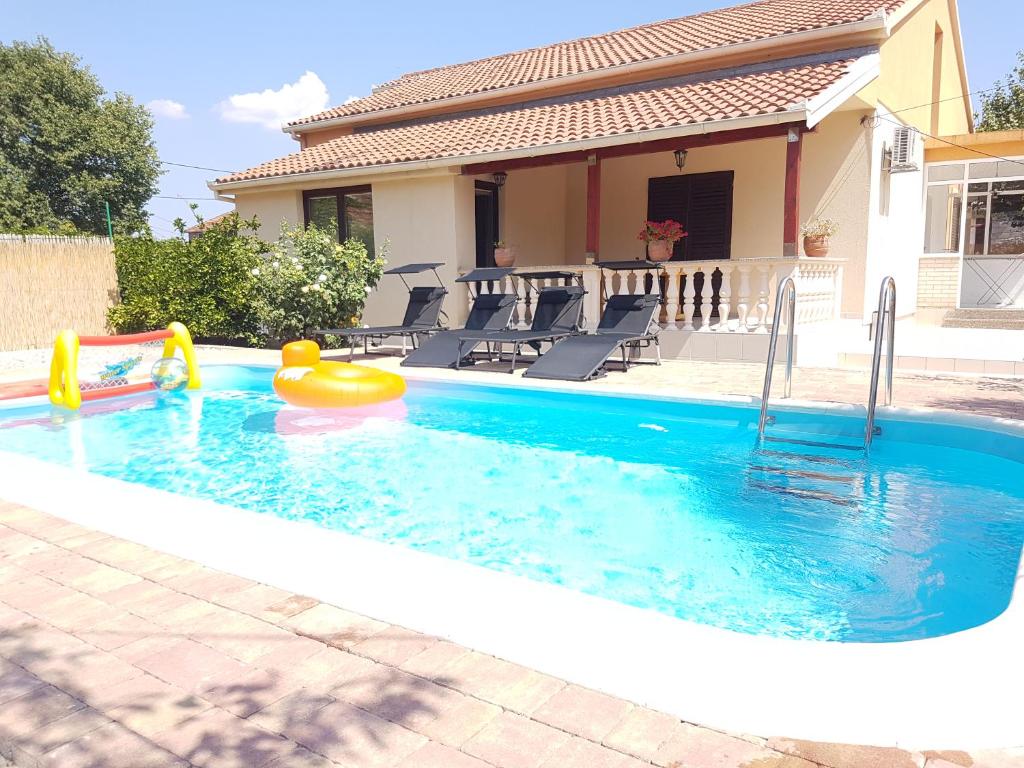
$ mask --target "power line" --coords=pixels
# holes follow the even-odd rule
[[[161,164],[192,169],[210,171],[221,173],[234,173],[234,171],[223,169],[187,164],[168,161],[160,160]]]
[[[210,201],[227,202],[215,197],[191,197],[179,196],[159,195],[155,195],[150,199],[167,199],[172,200],[195,201]]]
[[[971,96],[989,92],[1000,89],[999,85],[971,92],[926,103],[911,107],[908,107],[896,110],[890,110],[891,115],[932,106],[946,102],[960,100]]]

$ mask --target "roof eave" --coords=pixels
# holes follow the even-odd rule
[[[829,115],[838,109],[851,98],[879,77],[881,72],[881,59],[878,51],[859,57],[850,67],[848,71],[843,77],[816,96],[798,106],[807,111],[807,128],[813,128],[824,120]]]
[[[723,59],[791,45],[875,33],[880,41],[888,37],[892,28],[884,11],[880,10],[861,21],[780,35],[759,40],[716,47],[600,69],[466,95],[445,98],[398,107],[330,118],[307,123],[288,124],[281,128],[285,133],[300,134],[309,131],[364,123],[371,119],[375,122],[396,120],[437,107],[460,108],[466,105],[499,97],[511,97],[552,88],[603,79],[613,75],[639,73],[647,71],[717,59]]]
[[[295,184],[314,180],[318,182],[362,176],[380,176],[443,169],[470,163],[475,164],[557,154],[690,136],[784,123],[806,123],[809,113],[805,104],[798,104],[787,110],[768,114],[725,119],[672,127],[647,130],[592,139],[465,156],[455,156],[425,160],[283,175],[219,183],[212,180],[207,186],[217,194],[228,193],[244,189]]]

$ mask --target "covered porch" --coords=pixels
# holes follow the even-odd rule
[[[799,241],[805,156],[811,139],[820,138],[804,124],[779,122],[756,127],[657,141],[620,144],[589,151],[577,151],[462,166],[461,173],[473,180],[477,263],[460,265],[460,271],[493,264],[493,243],[498,240],[515,249],[517,269],[570,268],[580,274],[586,290],[585,325],[596,326],[607,295],[651,290],[649,270],[605,272],[594,262],[646,259],[646,245],[636,237],[646,220],[678,219],[690,235],[676,245],[672,260],[664,263],[660,281],[663,303],[658,320],[666,335],[667,351],[672,356],[761,360],[766,352],[765,339],[716,343],[688,339],[689,334],[714,334],[721,337],[766,334],[772,320],[776,286],[785,276],[793,276],[799,291],[797,327],[827,322],[840,317],[844,258],[803,258]],[[518,292],[520,300],[513,322],[526,328],[532,319],[530,292],[524,280],[507,279],[499,283],[479,287],[483,291]],[[816,161],[832,144],[820,140],[809,150]],[[812,187],[806,194],[814,199],[820,192]],[[467,293],[455,300],[472,302]]]

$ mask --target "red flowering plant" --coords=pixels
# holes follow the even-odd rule
[[[674,220],[669,219],[662,222],[646,221],[644,227],[637,236],[637,239],[649,243],[653,241],[666,241],[673,243],[687,236],[687,234],[680,223]]]

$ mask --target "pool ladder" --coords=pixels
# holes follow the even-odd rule
[[[893,276],[885,276],[880,286],[870,384],[863,450],[868,452],[874,437],[880,432],[875,425],[878,390],[884,342],[885,352],[885,391],[884,404],[889,407],[892,403],[894,364],[894,344],[896,301],[896,285]],[[769,345],[758,426],[759,440],[765,440],[765,428],[775,421],[768,413],[769,398],[784,305],[786,309],[787,345],[787,355],[783,399],[791,398],[794,355],[796,292],[795,282],[792,277],[785,277],[779,283],[776,295],[775,309]],[[822,447],[850,447],[823,443]],[[778,441],[790,442],[783,438],[773,438]],[[810,444],[806,441],[791,441]]]

